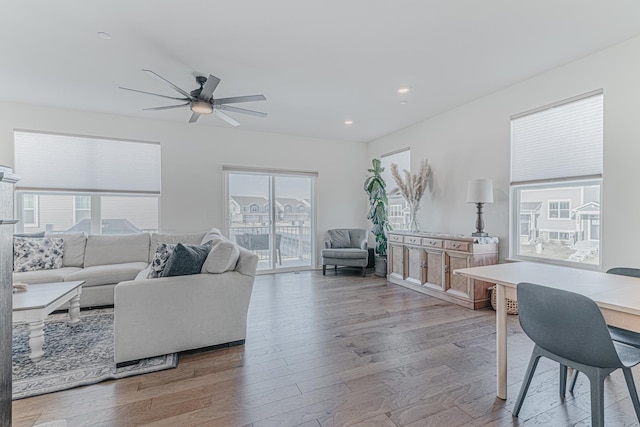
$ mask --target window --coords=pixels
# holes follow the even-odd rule
[[[601,90],[590,93],[511,117],[511,200],[510,257],[517,259],[534,259],[558,264],[582,265],[588,268],[596,268],[600,263],[600,196],[602,179],[603,123],[603,94]]]
[[[551,240],[556,240],[556,241],[560,240],[567,241],[571,239],[571,233],[569,232],[556,232],[550,231],[552,232],[548,232],[548,239]]]
[[[383,180],[385,181],[388,198],[388,211],[389,223],[392,229],[399,230],[408,228],[408,216],[403,214],[406,210],[407,206],[405,199],[399,194],[393,194],[397,186],[391,172],[391,163],[397,164],[400,174],[404,170],[411,171],[410,148],[405,148],[391,153],[385,154],[381,156],[381,166],[385,169],[382,173]]]
[[[91,218],[91,196],[74,196],[74,223],[89,219]]]
[[[548,219],[570,219],[570,208],[571,204],[570,201],[548,201]]]
[[[528,215],[522,215],[521,213],[520,218],[520,235],[523,236],[529,236],[531,232],[531,217]]]
[[[307,270],[314,267],[315,253],[314,187],[317,173],[313,172],[270,170],[242,167],[223,166],[226,188],[226,230],[230,239],[259,256],[257,271]],[[230,209],[238,205],[240,209]]]
[[[38,227],[38,196],[33,194],[24,194],[22,200],[22,220],[24,227]]]
[[[22,177],[16,188],[17,213],[22,220],[17,226],[17,230],[57,232],[85,232],[93,234],[116,234],[158,230],[160,183],[160,145],[153,143],[20,131],[14,131],[15,153],[15,170]],[[31,224],[24,221],[34,219],[34,212],[39,222]],[[35,208],[31,200],[38,200]]]
[[[400,204],[392,204],[390,205],[389,206],[389,214],[387,214],[391,217],[402,217],[403,215],[402,211],[404,207]]]

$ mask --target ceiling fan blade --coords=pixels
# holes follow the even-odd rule
[[[215,108],[222,110],[229,111],[246,114],[255,116],[260,117],[266,117],[267,113],[251,110],[236,107],[228,105],[219,105]]]
[[[186,101],[190,100],[186,98],[182,98],[167,96],[164,95],[148,92],[134,89],[123,87],[119,87],[119,89],[146,94],[160,97],[170,99],[185,101]]]
[[[221,111],[217,109],[214,109],[213,111],[215,115],[222,119],[233,126],[238,126],[240,123]]]
[[[155,107],[149,108],[145,108],[142,110],[163,110],[179,108],[186,106],[190,104],[190,102],[186,102],[188,103],[183,104],[167,106]]]
[[[220,79],[210,74],[198,98],[204,101],[210,101],[213,93],[220,82]]]
[[[200,113],[193,112],[189,120],[189,123],[193,123],[197,121],[200,116]]]
[[[263,101],[267,99],[264,95],[252,95],[250,96],[244,96],[232,97],[226,98],[214,99],[214,105],[220,105],[225,104],[245,102],[258,101]]]
[[[190,99],[192,99],[191,95],[187,92],[177,86],[161,76],[154,72],[150,70],[142,69],[142,71],[163,82],[167,84],[175,90],[186,97]]]

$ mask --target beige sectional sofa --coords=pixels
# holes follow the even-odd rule
[[[256,255],[236,245],[239,252],[237,263],[221,274],[202,273],[191,275],[146,279],[158,243],[178,243],[199,245],[210,240],[229,242],[216,228],[207,232],[187,234],[142,233],[127,235],[87,235],[80,233],[54,235],[64,239],[62,268],[14,273],[14,282],[32,283],[84,280],[80,307],[114,305],[115,361],[121,363],[164,354],[224,344],[243,343],[246,336],[246,320],[258,259]]]

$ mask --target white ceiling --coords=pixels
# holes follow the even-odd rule
[[[188,108],[150,112],[141,108],[170,105],[173,101],[116,89],[120,85],[171,96],[178,94],[139,70],[149,68],[188,91],[196,88],[194,74],[213,74],[222,80],[214,94],[216,98],[264,93],[268,101],[237,105],[269,113],[266,119],[231,113],[245,129],[343,140],[370,141],[477,98],[640,34],[640,1],[632,0],[229,0],[18,0],[4,2],[0,16],[0,100],[184,122],[191,116]],[[203,117],[193,126],[230,126],[213,115]],[[99,30],[112,34],[111,41],[97,37]],[[412,88],[407,96],[396,93],[402,85]],[[344,120],[354,120],[351,126],[344,125]]]

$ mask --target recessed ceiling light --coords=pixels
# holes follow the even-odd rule
[[[343,123],[346,125],[350,125],[353,124],[353,121],[351,120],[347,120]]]
[[[400,102],[401,105],[405,105],[408,104],[408,101],[404,100]]]
[[[110,40],[112,37],[109,33],[103,32],[98,32],[97,35],[101,38],[106,40]]]
[[[409,88],[405,87],[398,89],[398,93],[403,94],[407,93],[411,90]]]

